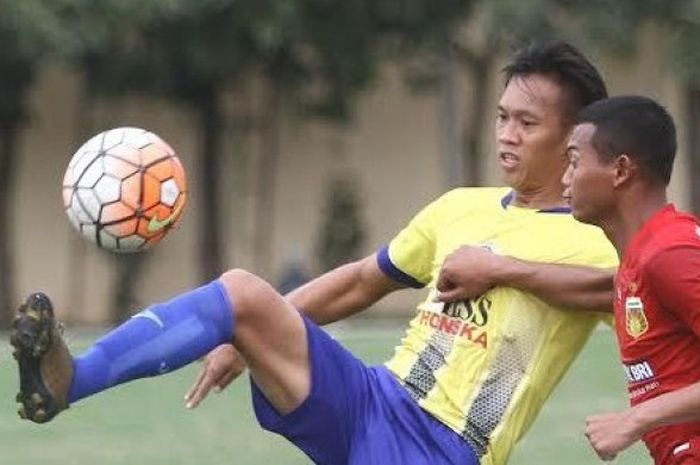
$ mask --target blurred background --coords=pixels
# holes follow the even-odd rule
[[[503,86],[500,70],[514,48],[528,41],[560,37],[576,44],[599,66],[613,94],[642,93],[658,99],[669,108],[679,123],[681,148],[672,187],[673,197],[683,208],[700,208],[698,127],[700,110],[700,2],[692,0],[471,0],[99,0],[0,0],[0,307],[5,323],[14,305],[32,290],[44,290],[54,298],[60,317],[70,323],[98,324],[120,321],[141,306],[162,299],[237,266],[251,270],[286,289],[341,262],[368,254],[390,239],[422,205],[454,185],[498,185],[494,145],[495,105]],[[73,152],[92,134],[117,126],[137,126],[151,130],[169,142],[183,160],[189,179],[190,198],[181,227],[150,252],[127,257],[104,253],[78,237],[63,214],[60,194],[63,173]],[[377,311],[412,311],[415,295],[387,300]]]
[[[556,38],[573,42],[597,64],[612,94],[642,93],[661,101],[677,119],[680,148],[671,187],[672,199],[684,209],[700,211],[700,0],[4,0],[0,0],[0,321],[7,326],[13,309],[30,291],[45,290],[54,300],[59,318],[74,328],[118,323],[141,308],[210,279],[229,268],[243,267],[259,274],[286,291],[339,263],[369,254],[390,239],[424,204],[453,186],[498,185],[493,124],[497,99],[503,87],[500,71],[514,49],[529,41]],[[161,136],[175,149],[187,170],[190,197],[181,226],[151,251],[127,257],[103,252],[77,236],[61,208],[61,180],[73,152],[92,134],[117,126],[140,126]],[[418,297],[409,291],[380,303],[369,315],[409,315]],[[608,345],[602,363],[614,371],[614,350]],[[384,355],[397,333],[376,349]],[[623,403],[621,379],[615,395]]]

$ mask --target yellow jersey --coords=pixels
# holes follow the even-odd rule
[[[511,192],[506,188],[462,188],[448,192],[421,211],[378,255],[379,266],[388,275],[401,282],[416,287],[429,286],[427,299],[417,307],[417,312],[393,357],[386,364],[421,407],[463,437],[472,447],[483,465],[498,465],[506,463],[514,445],[529,427],[537,414],[604,314],[557,308],[524,291],[509,287],[494,288],[476,299],[449,304],[433,302],[436,283],[442,263],[446,256],[462,245],[484,246],[497,253],[535,262],[585,265],[604,268],[617,267],[617,254],[600,229],[575,221],[568,209],[536,210],[510,206]]]

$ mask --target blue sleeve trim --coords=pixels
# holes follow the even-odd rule
[[[503,209],[506,209],[511,202],[513,198],[513,191],[510,191],[509,193],[504,196],[501,200],[501,205]]]
[[[538,210],[538,213],[550,213],[567,214],[571,214],[572,212],[570,207],[554,207],[547,209],[542,209]],[[506,209],[513,199],[514,195],[513,191],[512,190],[501,199],[501,205],[503,209]]]
[[[377,262],[380,269],[388,276],[395,281],[413,288],[423,288],[425,285],[408,274],[396,267],[390,259],[388,251],[389,250],[388,246],[384,246],[377,252]]]

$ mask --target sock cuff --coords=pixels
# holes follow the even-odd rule
[[[216,290],[220,299],[220,303],[226,308],[228,317],[224,323],[225,325],[224,331],[228,338],[229,342],[232,341],[235,327],[235,309],[224,284],[218,278],[209,284],[211,286]]]

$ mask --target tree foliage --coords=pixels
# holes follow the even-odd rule
[[[330,180],[326,189],[326,204],[324,208],[323,222],[318,241],[317,254],[322,272],[328,271],[340,265],[359,258],[364,246],[365,235],[365,226],[361,211],[361,203],[359,195],[359,186],[352,178],[344,177],[340,177]]]
[[[176,102],[190,113],[201,144],[198,157],[200,178],[193,183],[204,191],[197,209],[206,212],[211,221],[200,230],[202,274],[210,278],[222,269],[223,245],[219,218],[221,212],[218,182],[224,157],[223,136],[232,127],[221,97],[227,92],[244,92],[252,79],[263,86],[263,108],[250,115],[251,127],[265,143],[257,186],[264,186],[274,177],[279,148],[280,117],[285,113],[343,121],[351,117],[354,102],[379,74],[388,59],[406,64],[407,73],[422,82],[441,82],[445,62],[452,60],[471,78],[473,98],[463,125],[462,180],[477,185],[480,181],[488,87],[497,81],[493,73],[495,61],[508,45],[529,40],[557,37],[590,44],[607,52],[636,54],[638,31],[652,22],[667,31],[667,62],[686,84],[691,117],[700,110],[700,2],[693,0],[369,0],[89,0],[0,0],[0,140],[0,305],[7,308],[11,300],[11,244],[8,211],[19,133],[23,121],[31,115],[26,98],[45,62],[70,63],[81,74],[86,94],[119,98],[134,94]],[[270,189],[259,188],[259,219],[272,217],[274,208]],[[269,249],[269,236],[259,234],[259,249]]]
[[[43,64],[67,39],[68,35],[63,29],[50,5],[46,1],[32,0],[17,2],[10,0],[0,0],[0,44],[0,134],[0,215],[0,323],[7,324],[11,315],[11,310],[15,303],[14,288],[14,261],[11,210],[14,177],[16,170],[20,132],[31,112],[28,106],[29,94]]]

